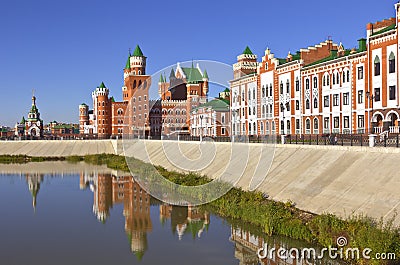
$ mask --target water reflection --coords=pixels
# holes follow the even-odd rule
[[[32,196],[32,205],[35,212],[36,210],[37,198],[40,188],[40,186],[43,181],[44,175],[42,174],[26,174],[26,182],[27,180],[29,190]]]
[[[124,232],[128,240],[130,249],[142,264],[162,264],[157,261],[151,260],[159,253],[166,256],[173,255],[171,250],[160,253],[160,242],[162,242],[162,249],[169,247],[179,252],[179,248],[189,247],[190,251],[186,250],[186,254],[181,257],[185,260],[190,256],[197,255],[194,253],[208,247],[215,249],[216,253],[208,257],[206,262],[194,259],[193,264],[239,264],[243,265],[258,264],[262,265],[289,264],[297,265],[308,264],[342,264],[336,261],[329,260],[317,261],[308,261],[301,259],[280,259],[276,254],[271,258],[259,259],[256,252],[266,244],[277,249],[284,246],[286,249],[308,247],[304,242],[277,237],[272,238],[248,228],[244,229],[236,224],[232,226],[226,222],[216,223],[212,217],[216,220],[222,220],[199,207],[181,207],[164,204],[154,199],[141,188],[132,176],[116,172],[110,173],[90,171],[79,174],[79,189],[84,191],[93,193],[93,200],[92,211],[97,220],[93,222],[107,224],[107,229],[112,230],[115,223],[109,221],[116,213],[112,208],[123,209],[120,217],[124,224]],[[38,200],[42,198],[44,204],[49,197],[45,197],[44,195],[49,188],[46,174],[24,173],[19,176],[25,176],[29,191],[32,196],[32,205],[35,212],[38,205]],[[183,242],[186,237],[193,239],[196,245],[188,245]],[[168,230],[169,235],[173,235],[174,240],[159,231]],[[217,255],[227,255],[222,262]],[[149,260],[142,258],[148,253]],[[39,191],[44,194],[38,199]],[[73,179],[76,187],[78,186],[77,180]],[[179,260],[180,256],[175,254],[175,258]],[[213,227],[209,226],[213,219]],[[155,218],[160,218],[157,222]]]

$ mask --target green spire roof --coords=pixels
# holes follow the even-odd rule
[[[23,115],[21,122],[21,124],[25,124],[26,121],[24,116]]]
[[[137,45],[133,53],[133,56],[143,56],[143,54],[139,46],[140,45]]]
[[[163,74],[160,74],[159,84],[160,83],[164,83],[164,79]]]
[[[170,74],[169,78],[170,77],[171,78],[175,78],[175,73],[173,68],[172,67]]]
[[[130,54],[129,54],[126,64],[125,69],[130,69],[131,68],[130,65]]]
[[[249,47],[247,45],[246,47],[242,54],[249,54],[253,55],[253,54]]]
[[[104,83],[103,81],[99,87],[100,88],[106,88],[105,84]]]
[[[200,69],[192,67],[190,68],[182,67],[182,69],[186,77],[188,83],[194,83],[201,82],[203,78],[203,76],[199,70]]]
[[[205,69],[203,73],[203,78],[209,79],[207,78],[209,78],[208,75],[207,71]]]
[[[111,102],[115,102],[115,100],[113,96],[111,98]]]

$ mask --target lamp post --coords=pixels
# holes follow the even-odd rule
[[[200,142],[202,142],[203,129],[202,125],[203,115],[202,114],[198,117],[200,117]]]
[[[372,122],[373,116],[371,118],[370,109],[370,103],[371,101],[372,112],[372,116],[373,114],[373,101],[375,97],[369,92],[371,91],[367,91],[366,94],[366,96],[368,100],[368,116],[369,128],[369,134],[373,134],[374,132]]]

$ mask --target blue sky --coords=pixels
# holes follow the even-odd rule
[[[32,88],[36,89],[37,103],[43,119],[46,123],[53,120],[68,122],[78,122],[78,105],[83,102],[91,103],[91,91],[103,81],[117,100],[121,100],[121,88],[123,84],[123,71],[129,49],[139,44],[148,59],[147,73],[151,74],[179,61],[202,60],[212,60],[232,64],[247,44],[260,58],[268,46],[277,57],[285,57],[289,51],[293,51],[319,43],[331,36],[335,42],[343,42],[345,47],[356,47],[358,38],[365,37],[365,27],[368,22],[373,22],[395,16],[394,5],[397,1],[355,0],[339,0],[332,2],[314,0],[292,1],[219,1],[215,0],[189,1],[156,1],[50,0],[17,0],[0,2],[0,90],[2,95],[0,119],[0,125],[13,126],[30,109]]]

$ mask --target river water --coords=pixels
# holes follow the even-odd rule
[[[299,248],[312,247],[304,242],[283,238],[270,238],[260,233],[256,227],[236,225],[203,209],[192,207],[179,207],[168,205],[151,198],[135,181],[133,177],[124,173],[82,164],[78,166],[66,163],[57,162],[52,164],[0,165],[0,264],[8,265],[19,264],[41,265],[48,264],[83,264],[87,265],[118,264],[194,264],[340,264],[330,259],[307,263],[305,259],[279,258],[276,254],[260,261],[257,255],[257,250],[266,244],[271,247]]]

